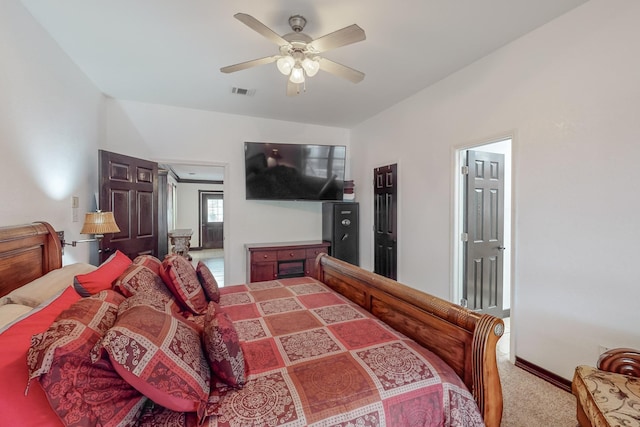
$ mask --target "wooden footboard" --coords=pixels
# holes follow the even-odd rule
[[[482,315],[376,274],[321,253],[316,260],[317,279],[356,303],[395,329],[410,337],[437,355],[453,368],[471,391],[477,402],[487,427],[499,427],[502,415],[502,392],[496,360],[496,345],[504,330],[503,320],[490,315]]]

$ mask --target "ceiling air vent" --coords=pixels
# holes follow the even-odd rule
[[[232,89],[232,93],[239,95],[249,96],[253,96],[255,93],[255,89],[247,89],[243,88],[233,87]]]

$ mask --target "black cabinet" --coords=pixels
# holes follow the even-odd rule
[[[329,242],[330,246],[330,254],[334,257],[350,263],[354,265],[359,265],[359,216],[358,203],[352,202],[324,202],[323,207],[322,230],[323,241]]]

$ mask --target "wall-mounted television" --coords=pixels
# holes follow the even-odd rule
[[[346,146],[337,145],[291,144],[280,143],[244,142],[246,184],[246,200],[276,200],[313,201],[342,200],[345,174],[346,152]]]

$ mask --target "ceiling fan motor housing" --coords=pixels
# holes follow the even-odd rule
[[[307,22],[305,18],[301,15],[294,15],[290,17],[288,21],[290,26],[294,32],[301,32],[304,28]]]

